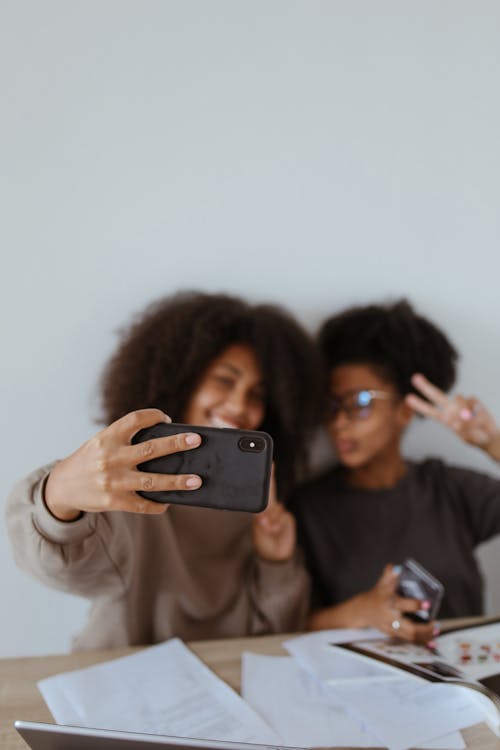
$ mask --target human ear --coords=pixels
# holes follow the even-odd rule
[[[406,428],[415,416],[414,410],[408,405],[403,398],[398,405],[398,419],[402,428]]]

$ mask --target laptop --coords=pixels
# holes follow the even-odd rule
[[[161,748],[171,750],[301,750],[297,748],[286,748],[282,746],[244,743],[176,737],[69,726],[23,721],[17,720],[14,724],[15,728],[32,750],[157,750]]]

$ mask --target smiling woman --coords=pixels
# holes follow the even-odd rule
[[[185,422],[193,424],[203,424],[215,427],[255,430],[262,424],[265,412],[265,393],[262,373],[252,347],[247,344],[232,344],[214,359],[207,369],[188,402],[185,415]]]
[[[45,583],[90,598],[92,605],[89,621],[73,646],[79,650],[158,642],[174,635],[189,640],[295,630],[303,626],[308,606],[308,578],[296,548],[295,521],[283,504],[306,462],[309,437],[319,417],[320,369],[314,343],[287,312],[271,305],[250,305],[238,298],[192,292],[171,296],[147,308],[124,333],[102,379],[102,401],[107,427],[65,459],[35,471],[15,488],[7,505],[7,523],[17,562]],[[274,438],[276,470],[268,508],[259,515],[156,503],[137,495],[152,480],[155,490],[197,491],[201,479],[195,475],[149,475],[136,468],[144,459],[197,448],[201,440],[195,430],[134,445],[130,441],[139,430],[169,420],[202,426],[264,429]]]

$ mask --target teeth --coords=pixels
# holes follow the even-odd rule
[[[222,428],[237,428],[237,425],[233,423],[217,418],[212,418],[211,421],[212,426]]]

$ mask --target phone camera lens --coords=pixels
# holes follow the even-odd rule
[[[248,452],[259,453],[265,450],[265,443],[264,439],[260,438],[255,438],[243,437],[238,440],[238,446],[241,451]]]

